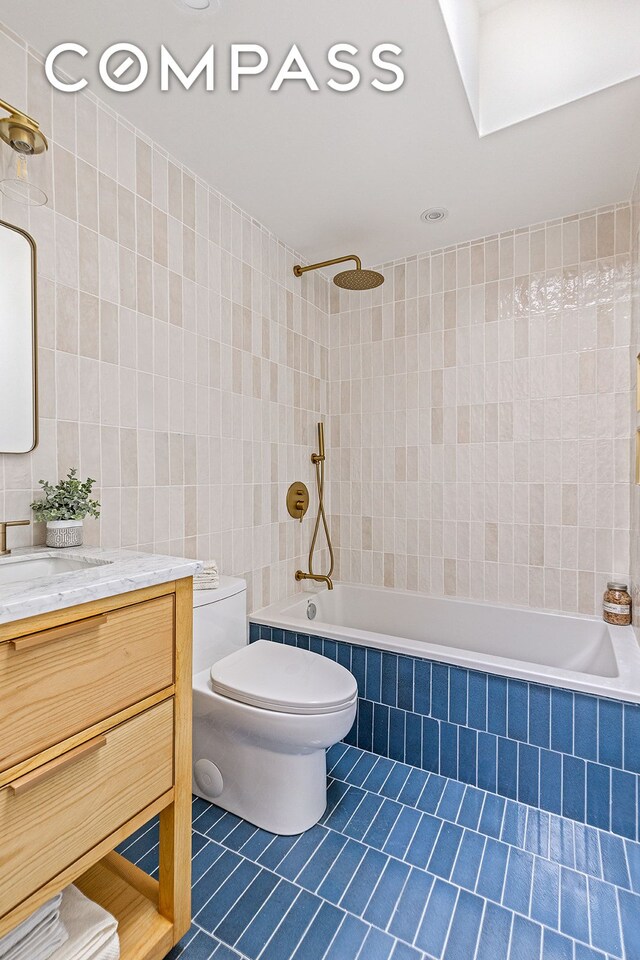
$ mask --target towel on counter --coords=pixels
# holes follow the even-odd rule
[[[216,561],[208,561],[204,563],[202,571],[195,573],[193,580],[195,590],[214,589],[218,588],[220,583],[218,567]]]
[[[69,935],[60,921],[59,909],[63,898],[61,892],[39,908],[30,916],[0,940],[0,960],[48,960],[59,947],[64,944]]]
[[[64,890],[60,907],[60,918],[69,935],[68,941],[52,954],[50,960],[118,960],[120,953],[117,931],[118,921],[100,906],[84,896],[77,887],[71,885]]]

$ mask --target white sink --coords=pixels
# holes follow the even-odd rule
[[[78,558],[50,556],[33,556],[9,557],[5,559],[0,559],[0,586],[16,583],[27,582],[41,578],[54,576],[70,572],[84,570],[103,565],[101,562]]]

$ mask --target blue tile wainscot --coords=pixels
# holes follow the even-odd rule
[[[265,639],[309,649],[344,665],[356,676],[359,693],[358,716],[345,742],[381,755],[631,839],[640,841],[640,705],[628,703],[452,666],[442,663],[344,643],[312,635],[291,633],[264,625],[250,623],[250,640]]]

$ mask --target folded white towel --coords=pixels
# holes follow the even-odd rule
[[[59,893],[39,908],[29,917],[6,935],[0,939],[0,960],[13,960],[13,951],[23,944],[27,944],[31,935],[37,936],[39,931],[45,926],[49,929],[51,924],[59,923],[59,909],[63,895]]]
[[[120,960],[120,941],[117,931],[111,937],[99,950],[99,951],[91,956],[90,960]]]
[[[202,571],[198,572],[194,575],[194,589],[198,590],[207,589],[215,589],[219,587],[219,573],[216,561],[208,561],[204,563]]]
[[[58,912],[57,912],[40,923],[7,954],[4,960],[49,960],[59,948],[65,944],[69,935],[64,925],[61,921]]]
[[[113,952],[113,940],[117,938],[117,920],[100,906],[84,896],[75,886],[71,885],[64,890],[60,907],[60,917],[69,935],[69,940],[51,956],[51,960],[103,960],[103,951],[105,960],[116,960],[119,956],[119,942],[116,953]]]

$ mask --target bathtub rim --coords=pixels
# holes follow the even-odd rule
[[[298,619],[285,615],[293,605],[304,604],[327,591],[319,590],[298,592],[249,614],[248,622],[298,634],[325,639],[451,665],[479,673],[490,674],[626,702],[640,703],[640,647],[633,626],[622,627],[608,624],[598,617],[513,605],[500,604],[467,598],[444,597],[418,592],[339,581],[339,586],[352,587],[372,592],[390,592],[396,595],[468,605],[476,605],[528,613],[543,617],[550,616],[602,624],[607,629],[619,674],[614,677],[595,676],[565,669],[487,654],[480,655],[463,649],[330,624],[319,620]]]

